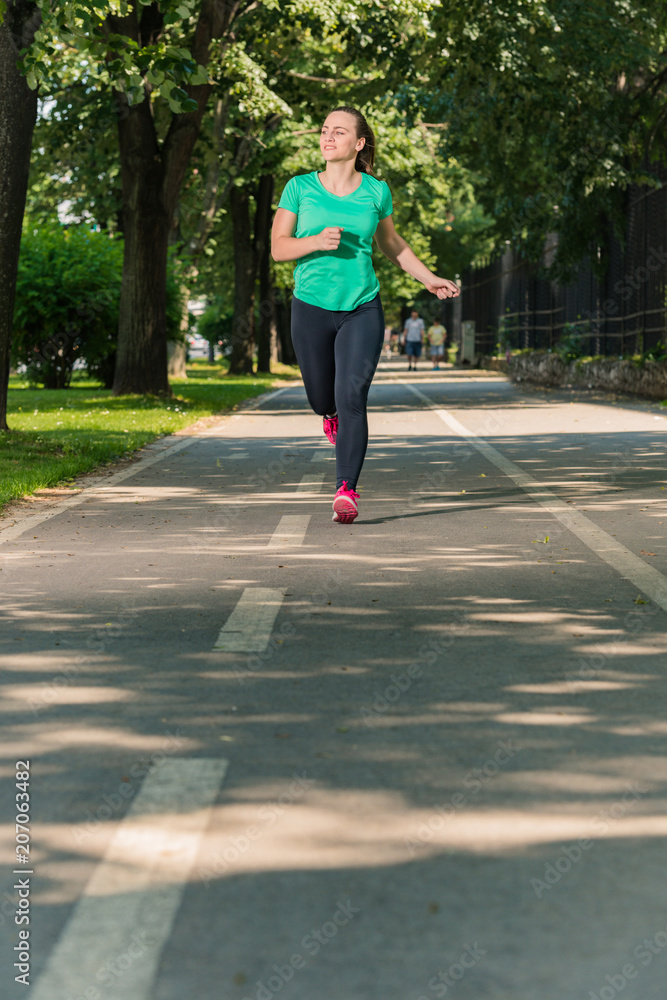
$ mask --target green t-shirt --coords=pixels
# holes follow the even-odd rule
[[[391,192],[387,184],[366,173],[361,173],[361,185],[349,195],[338,196],[328,192],[321,182],[318,171],[296,176],[287,181],[278,206],[298,215],[294,237],[305,237],[320,233],[325,227],[339,226],[344,229],[339,247],[334,251],[316,251],[298,260],[295,269],[295,296],[306,303],[337,311],[348,311],[372,300],[379,291],[379,284],[372,265],[372,241],[379,221],[393,212]]]

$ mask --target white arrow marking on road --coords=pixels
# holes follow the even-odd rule
[[[275,550],[298,546],[303,543],[308,527],[310,519],[310,515],[285,515],[281,519],[268,544],[267,549]]]
[[[161,952],[168,940],[203,833],[210,820],[211,809],[229,764],[225,759],[176,759],[153,766],[104,856],[96,868],[31,993],[31,1000],[66,1000],[73,997],[104,996],[104,1000],[150,1000]]]
[[[276,618],[284,598],[284,590],[265,588],[246,588],[239,601],[221,630],[213,649],[231,652],[262,652],[268,645]]]
[[[519,467],[486,441],[469,430],[447,411],[440,408],[419,390],[409,383],[405,383],[407,388],[420,398],[453,430],[468,441],[490,461],[582,541],[587,547],[636,586],[657,605],[667,611],[667,578],[646,563],[580,512],[572,509],[550,490]]]
[[[297,492],[320,492],[326,475],[323,473],[306,474],[301,480],[297,488]]]

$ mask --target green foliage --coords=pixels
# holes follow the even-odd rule
[[[496,343],[496,350],[497,356],[505,355],[507,351],[512,349],[513,333],[508,315],[504,315],[499,318],[497,333],[498,339]]]
[[[17,282],[12,353],[14,364],[26,366],[28,379],[33,383],[54,389],[66,388],[71,380],[74,364],[80,359],[84,359],[89,372],[109,386],[113,377],[117,336],[119,303],[123,265],[123,242],[121,238],[80,226],[65,227],[54,223],[35,225],[28,222],[23,233]],[[178,276],[173,262],[168,270],[167,293],[167,327],[170,339],[179,339],[181,303]]]
[[[103,87],[111,87],[123,96],[127,106],[132,107],[148,99],[154,102],[161,98],[173,113],[185,113],[198,110],[188,88],[205,84],[209,81],[208,69],[194,61],[188,44],[204,3],[193,0],[163,0],[159,3],[141,2],[144,12],[138,12],[135,30],[141,20],[143,29],[141,42],[133,33],[130,6],[125,0],[81,0],[57,5],[41,0],[42,24],[34,44],[24,54],[22,67],[30,87],[48,84],[58,73],[60,59],[67,49],[78,51],[82,79],[93,80]]]
[[[197,333],[213,345],[224,344],[229,340],[232,332],[232,325],[233,311],[224,299],[216,297],[211,305],[206,309],[197,322]]]
[[[67,222],[86,223],[113,232],[121,228],[122,198],[117,128],[118,110],[109,90],[95,91],[85,84],[71,78],[66,68],[69,61],[76,60],[76,53],[64,52],[62,78],[53,82],[48,98],[39,101],[39,113],[34,134],[30,181],[26,211],[33,220],[43,221],[56,218],[59,207],[65,203]]]
[[[664,343],[659,343],[647,351],[643,355],[643,359],[647,361],[662,362],[667,361],[667,349]]]
[[[580,325],[569,323],[565,325],[562,335],[554,348],[554,352],[566,363],[579,360],[586,355],[586,351],[584,343],[584,336],[587,331],[582,329]]]
[[[443,160],[438,156],[438,136],[423,124],[408,129],[393,100],[393,94],[385,99],[365,108],[376,133],[378,145],[377,175],[388,183],[392,191],[394,207],[393,220],[396,228],[423,262],[438,274],[452,278],[492,246],[486,237],[490,224],[474,201],[472,180],[456,159]],[[419,294],[421,303],[433,300],[435,311],[439,312],[440,302],[426,292],[421,284],[377,253],[375,262],[386,311],[397,322],[403,305]]]
[[[70,383],[74,362],[83,357],[91,365],[97,364],[114,351],[118,320],[118,308],[122,271],[122,241],[81,228],[66,228],[51,224],[33,227],[29,223],[24,232],[19,263],[14,320],[13,356],[15,364],[26,364],[29,380],[49,388],[64,388]]]
[[[564,279],[592,248],[600,248],[599,267],[605,267],[605,244],[612,224],[621,228],[624,192],[631,183],[651,181],[650,162],[664,151],[667,104],[666,70],[667,6],[643,0],[601,0],[590,4],[561,0],[520,3],[512,0],[466,5],[444,4],[431,21],[434,32],[430,64],[430,87],[405,86],[400,94],[404,108],[413,116],[444,123],[442,152],[460,159],[478,178],[475,194],[496,224],[497,240],[521,241],[527,254],[538,260],[547,233],[558,234],[558,248],[553,274]]]

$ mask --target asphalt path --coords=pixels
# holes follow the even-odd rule
[[[570,392],[519,389],[495,373],[424,369],[411,376],[395,362],[382,363],[369,397],[371,443],[360,483],[360,517],[350,526],[331,522],[334,456],[299,384],[289,385],[197,433],[178,435],[145,449],[137,462],[54,505],[31,508],[2,522],[2,769],[0,785],[0,979],[3,1000],[273,1000],[592,1000],[664,1000],[667,964],[666,811],[667,485],[664,414],[658,405]]]

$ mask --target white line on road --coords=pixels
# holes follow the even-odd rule
[[[316,449],[311,458],[311,463],[318,463],[333,460],[335,459],[335,449],[328,445],[326,446],[321,446]]]
[[[268,544],[266,549],[277,550],[297,546],[303,543],[310,521],[310,515],[284,515],[281,519]]]
[[[73,997],[104,996],[104,1000],[150,1000],[161,953],[169,938],[202,835],[210,819],[211,808],[227,770],[227,759],[171,759],[152,768],[102,859],[94,871],[30,995],[31,1000],[66,1000]]]
[[[405,382],[406,387],[421,399],[453,430],[468,441],[490,461],[582,541],[592,551],[636,586],[657,605],[667,611],[667,578],[646,563],[580,512],[572,509],[550,490],[510,460],[485,440],[469,430],[446,410],[439,407],[416,387]]]
[[[221,630],[213,649],[231,652],[262,652],[268,645],[275,620],[278,614],[284,598],[284,590],[265,588],[246,588],[239,601]]]
[[[313,473],[309,474],[306,474],[301,480],[297,488],[297,492],[314,492],[319,493],[321,490],[325,476],[325,473]]]

